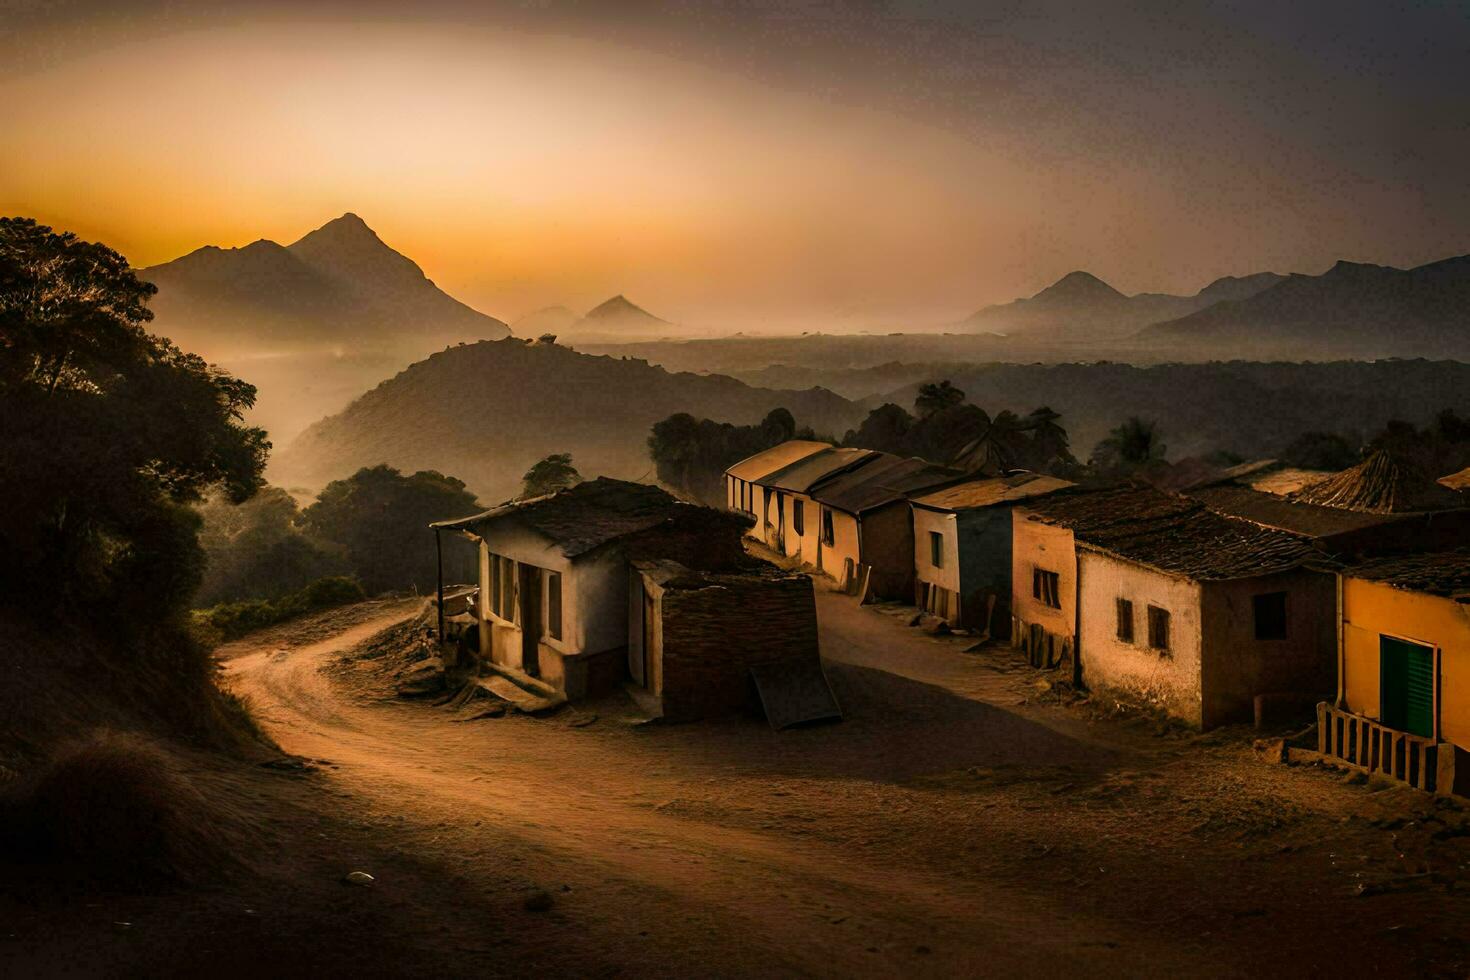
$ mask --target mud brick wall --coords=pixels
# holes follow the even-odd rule
[[[747,668],[751,665],[797,657],[818,658],[818,638],[813,586],[806,576],[761,577],[755,576],[728,576],[700,588],[670,588],[661,596],[662,630],[662,701],[664,718],[674,721],[731,714],[755,705],[756,693]]]

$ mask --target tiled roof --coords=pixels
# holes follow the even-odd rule
[[[1375,559],[1343,569],[1343,576],[1385,583],[1397,588],[1456,598],[1461,601],[1470,602],[1470,550],[1462,550],[1413,554]]]
[[[762,486],[799,493],[805,493],[818,482],[845,470],[861,465],[879,456],[874,450],[846,448],[828,448],[820,452],[799,460],[787,466],[752,481]]]
[[[1323,562],[1322,555],[1298,537],[1215,514],[1195,500],[1143,486],[1131,485],[1093,490],[1064,491],[1024,504],[1032,519],[1069,528],[1080,544],[1173,574],[1198,580],[1218,580],[1253,577]]]
[[[726,470],[727,475],[746,481],[753,481],[800,460],[832,447],[828,443],[806,440],[789,440],[737,462]]]
[[[814,486],[810,492],[814,499],[832,508],[854,514],[858,514],[904,499],[911,493],[961,478],[963,472],[934,464],[920,458],[906,458],[883,453],[853,470],[838,474]]]
[[[1245,487],[1226,484],[1192,491],[1188,494],[1216,513],[1311,538],[1322,539],[1400,520],[1403,515],[1382,515],[1313,505]]]
[[[1465,507],[1465,499],[1455,492],[1380,449],[1360,464],[1304,488],[1294,498],[1307,503],[1356,511],[1381,514],[1420,512]]]
[[[969,510],[1022,501],[1072,487],[1072,482],[1028,471],[1007,476],[972,480],[915,497],[912,502],[918,506],[939,510]]]
[[[433,528],[464,529],[477,534],[487,533],[503,522],[529,528],[552,540],[567,557],[575,557],[616,539],[696,517],[713,531],[737,517],[732,513],[681,502],[659,487],[600,477],[550,495],[519,501],[513,501],[471,517],[434,523]]]

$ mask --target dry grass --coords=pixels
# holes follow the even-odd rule
[[[231,863],[220,814],[178,771],[173,759],[161,747],[138,736],[102,730],[60,747],[37,772],[11,786],[0,810],[0,845],[15,862],[65,869],[75,876],[114,885],[145,887],[174,883],[196,883],[224,871]]]

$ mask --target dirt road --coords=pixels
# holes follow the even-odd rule
[[[839,725],[776,734],[750,719],[686,726],[639,726],[621,697],[545,720],[517,717],[461,723],[421,702],[403,703],[331,665],[359,641],[412,613],[401,606],[342,632],[293,645],[274,636],[223,650],[231,684],[250,699],[263,725],[287,752],[332,763],[322,774],[348,816],[418,862],[447,869],[444,903],[453,909],[456,889],[480,895],[546,889],[556,902],[550,913],[521,912],[447,923],[445,941],[476,950],[531,938],[562,967],[596,973],[761,975],[1048,975],[1068,973],[1229,975],[1318,973],[1344,956],[1387,975],[1423,974],[1458,965],[1465,951],[1452,926],[1464,900],[1436,889],[1354,898],[1361,876],[1388,875],[1403,843],[1344,813],[1405,802],[1317,775],[1259,766],[1239,744],[1159,740],[1036,701],[1031,675],[1001,653],[976,658],[835,595],[819,601],[828,671],[849,718]]]

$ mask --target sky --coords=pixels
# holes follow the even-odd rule
[[[1193,292],[1218,276],[1263,271],[1320,273],[1338,259],[1408,266],[1470,251],[1470,4],[1247,2],[1181,4],[1008,2],[585,3],[187,3],[0,0],[0,213],[29,215],[110,244],[144,267],[208,244],[236,246],[264,237],[285,243],[350,210],[456,297],[505,320],[553,303],[584,309],[619,292],[670,320],[724,327],[886,328],[957,319],[984,305],[1031,294],[1076,268],[1092,272],[1124,291]]]

